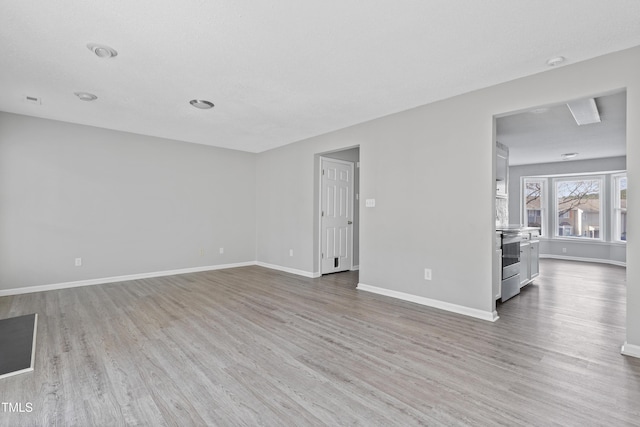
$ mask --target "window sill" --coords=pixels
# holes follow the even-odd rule
[[[596,245],[607,245],[622,246],[620,247],[626,246],[626,241],[608,241],[597,239],[593,239],[564,237],[555,237],[551,238],[542,236],[540,236],[539,240],[543,240],[549,242],[561,242],[568,243],[568,242],[585,244]]]

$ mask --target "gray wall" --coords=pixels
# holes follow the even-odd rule
[[[355,126],[260,154],[258,158],[258,184],[258,260],[275,264],[281,263],[286,247],[279,247],[279,233],[286,240],[298,239],[310,252],[292,261],[291,267],[310,272],[318,272],[317,239],[314,224],[314,154],[359,145],[360,151],[360,283],[451,303],[492,313],[491,289],[493,233],[482,235],[482,218],[484,213],[486,230],[493,228],[493,186],[473,186],[482,180],[492,181],[492,150],[490,145],[481,143],[483,132],[491,141],[493,129],[492,114],[488,113],[473,118],[473,111],[479,111],[479,100],[459,97]],[[276,213],[263,208],[275,197],[285,207]],[[474,251],[473,256],[461,258],[461,250],[471,246],[487,249]],[[472,118],[466,127],[456,126],[454,118],[460,115]],[[432,281],[424,281],[424,268],[433,268]],[[376,198],[376,208],[364,208],[365,199]],[[476,189],[461,196],[460,187]],[[469,206],[473,206],[476,216],[470,221]],[[286,187],[288,193],[276,191],[281,185]],[[295,223],[300,224],[298,229],[290,227]]]
[[[353,231],[353,265],[358,268],[359,264],[359,211],[360,211],[358,198],[359,192],[359,169],[358,164],[360,156],[358,147],[355,148],[328,153],[323,153],[321,157],[325,157],[347,161],[354,163],[354,208]],[[319,200],[319,182],[316,182],[315,190],[316,194],[314,200]],[[318,172],[315,177],[319,178]],[[320,209],[316,206],[316,210]]]
[[[0,290],[193,267],[255,261],[255,155],[234,151],[5,113],[0,113],[0,262]],[[77,256],[83,259],[82,267],[73,266]],[[219,247],[224,247],[226,253],[219,255]]]
[[[551,70],[540,68],[545,72],[424,106],[303,141],[258,155],[257,166],[257,222],[257,255],[259,260],[275,264],[288,263],[290,267],[310,272],[318,271],[313,193],[315,154],[356,145],[360,147],[360,282],[365,284],[467,307],[491,313],[495,308],[491,290],[494,225],[495,138],[493,122],[496,115],[627,88],[627,169],[630,182],[637,182],[636,174],[640,172],[640,47]],[[635,229],[640,228],[640,216],[629,217],[628,265],[628,312],[627,330],[629,343],[640,345],[640,263],[640,254],[633,239]],[[628,194],[630,211],[640,210],[640,187],[631,187]],[[285,258],[287,245],[297,244],[302,248],[301,257]],[[425,281],[422,273],[426,267],[433,269],[433,281]],[[376,198],[376,208],[364,208],[366,198]]]
[[[597,172],[608,172],[626,170],[626,157],[620,157],[560,162],[515,166],[509,168],[510,179],[509,184],[509,211],[510,223],[522,223],[521,215],[522,207],[520,203],[521,197],[521,178],[529,176],[539,176],[565,174],[575,174]],[[626,244],[607,241],[611,240],[609,234],[611,227],[611,215],[606,215],[603,232],[604,242],[578,241],[574,240],[549,238],[554,233],[552,220],[547,224],[547,228],[543,233],[548,237],[541,239],[540,248],[541,255],[547,255],[559,258],[578,259],[586,259],[622,264],[626,263]],[[610,198],[606,198],[605,201],[604,212],[611,212]],[[547,209],[551,213],[554,202],[549,196]],[[611,188],[610,176],[607,176],[604,184],[606,189]]]

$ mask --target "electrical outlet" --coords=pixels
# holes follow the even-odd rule
[[[201,257],[205,255],[205,251],[204,248],[201,248],[200,251],[200,255]]]
[[[75,266],[78,267],[82,266],[82,258],[75,258]]]
[[[567,253],[567,248],[562,248],[562,252],[565,253]]]
[[[292,257],[293,257],[293,249],[290,249],[289,252],[289,256]]]
[[[432,270],[427,268],[425,268],[424,273],[424,279],[427,280],[432,280]]]
[[[219,249],[219,253],[222,254],[224,253],[224,248],[222,247],[220,248]]]

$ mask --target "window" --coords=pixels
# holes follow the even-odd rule
[[[602,178],[585,178],[583,179],[559,179],[555,181],[555,205],[557,222],[556,237],[570,237],[590,239],[601,239],[602,209],[601,196]]]
[[[626,230],[627,208],[627,179],[626,174],[613,175],[613,191],[614,195],[613,200],[613,241],[626,241]]]
[[[571,175],[526,176],[521,178],[521,223],[527,226],[539,227],[541,234],[551,238],[572,238],[592,241],[626,243],[627,239],[627,175],[625,171],[612,171],[597,174]]]
[[[524,204],[524,221],[525,226],[540,228],[541,236],[544,232],[544,227],[543,222],[546,222],[544,205],[546,207],[545,194],[546,179],[540,178],[524,178],[523,184]]]

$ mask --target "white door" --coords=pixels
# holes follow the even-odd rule
[[[353,211],[354,169],[354,163],[331,159],[321,158],[321,273],[324,274],[348,270],[352,268]]]

